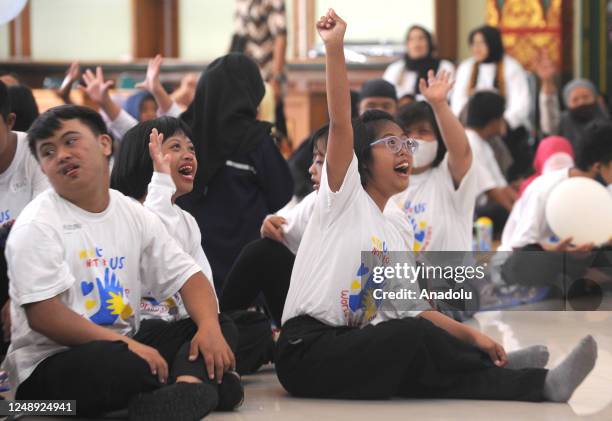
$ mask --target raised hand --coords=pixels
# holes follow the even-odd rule
[[[146,75],[144,81],[139,83],[134,86],[137,88],[141,88],[153,93],[156,89],[163,88],[159,79],[160,69],[163,60],[162,56],[159,54],[154,57],[155,58],[149,60]]]
[[[163,154],[162,150],[162,146],[164,135],[158,132],[156,128],[153,128],[150,135],[149,148],[150,155],[153,162],[154,170],[158,172],[170,175],[171,174],[170,163],[170,154]]]
[[[447,101],[448,95],[453,85],[449,80],[451,74],[443,70],[439,72],[437,76],[435,75],[433,70],[429,70],[427,83],[424,79],[420,79],[419,84],[419,88],[421,93],[431,105]]]
[[[93,101],[100,105],[101,105],[110,100],[109,89],[114,85],[114,81],[110,80],[105,80],[102,68],[98,66],[95,74],[88,68],[83,75],[83,79],[85,83],[85,87],[80,86],[79,88],[87,94],[91,99]]]
[[[65,75],[65,77],[58,91],[58,95],[63,99],[65,103],[70,103],[70,92],[75,81],[78,81],[81,77],[81,72],[79,62],[75,60],[70,66]]]
[[[541,51],[536,60],[534,68],[535,72],[539,78],[543,82],[548,81],[552,81],[556,75],[557,71],[555,64],[551,59],[546,51]]]
[[[346,22],[337,15],[333,9],[329,9],[326,15],[321,17],[316,24],[317,29],[321,38],[326,45],[342,45],[347,26]]]

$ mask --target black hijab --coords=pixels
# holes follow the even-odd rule
[[[208,185],[218,170],[222,168],[228,158],[236,154],[243,154],[255,149],[270,131],[272,124],[257,120],[257,109],[265,94],[265,88],[257,64],[243,54],[232,53],[214,60],[204,71],[198,82],[193,102],[181,117],[191,128],[193,133],[193,140],[200,165],[195,180],[195,186],[198,190]]]
[[[495,63],[501,61],[504,55],[504,50],[501,33],[497,28],[485,25],[477,28],[472,31],[469,36],[469,44],[472,44],[475,36],[477,33],[481,33],[489,50],[489,54],[482,63]]]
[[[410,33],[414,30],[419,30],[424,33],[428,44],[428,52],[426,56],[418,59],[411,59],[407,52],[404,56],[405,67],[406,69],[417,73],[417,77],[414,90],[416,94],[420,93],[419,85],[419,81],[422,77],[427,81],[427,72],[430,70],[437,72],[440,60],[434,57],[433,54],[435,50],[431,33],[423,27],[418,25],[414,25],[409,28],[406,37],[406,41],[407,43]]]

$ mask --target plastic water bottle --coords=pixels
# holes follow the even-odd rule
[[[492,251],[493,241],[493,222],[490,218],[486,217],[481,217],[476,220],[474,225],[476,233],[476,242],[477,246],[475,251]]]

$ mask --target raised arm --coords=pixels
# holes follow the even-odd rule
[[[471,149],[464,128],[458,119],[453,113],[447,101],[449,93],[452,88],[452,84],[449,80],[450,74],[444,71],[440,71],[436,77],[431,69],[428,73],[428,81],[421,79],[419,82],[420,93],[425,97],[432,107],[444,142],[448,151],[448,166],[454,182],[455,186],[459,186],[463,178],[471,166],[472,158]]]
[[[345,176],[352,159],[353,151],[353,132],[351,122],[351,116],[350,93],[344,51],[344,44],[343,40],[347,25],[331,8],[326,16],[322,16],[317,23],[317,29],[326,49],[326,91],[330,121],[329,136],[326,159],[328,182],[330,189],[335,192],[339,190],[342,185]]]
[[[153,59],[149,60],[145,80],[134,87],[144,89],[151,93],[155,99],[160,109],[160,114],[164,114],[168,112],[173,104],[173,100],[163,87],[159,79],[160,69],[163,59],[159,53]]]
[[[79,89],[89,96],[108,116],[112,120],[116,120],[121,111],[121,107],[112,100],[109,93],[109,89],[114,85],[114,81],[110,80],[105,80],[102,68],[98,66],[95,74],[88,68],[83,75],[83,79],[85,83],[85,87],[79,86]]]

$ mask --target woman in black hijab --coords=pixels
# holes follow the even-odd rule
[[[181,117],[191,126],[199,165],[193,189],[179,204],[195,216],[202,233],[202,246],[211,264],[216,291],[220,294],[225,277],[244,245],[258,238],[261,224],[266,215],[274,213],[291,199],[293,188],[292,178],[286,162],[276,146],[270,134],[271,125],[257,120],[257,109],[264,95],[265,89],[258,67],[253,61],[241,54],[232,53],[217,59],[209,65],[198,82],[193,103]]]
[[[531,152],[527,143],[528,133],[530,127],[529,114],[531,107],[531,99],[526,72],[517,60],[505,53],[501,34],[498,29],[490,26],[481,26],[471,32],[468,39],[472,56],[461,63],[457,70],[456,80],[451,99],[451,108],[457,116],[461,114],[469,99],[476,92],[486,90],[493,90],[505,98],[506,106],[504,117],[507,124],[508,134],[504,139],[514,161],[507,175],[510,181],[523,176],[531,167]]]
[[[428,30],[421,26],[417,25],[413,25],[408,30],[406,37],[405,55],[402,60],[397,61],[388,66],[383,76],[383,78],[394,85],[397,92],[398,98],[408,95],[416,95],[420,94],[418,84],[420,78],[427,80],[427,72],[432,69],[436,73],[441,70],[448,72],[453,80],[455,68],[451,62],[439,59],[435,54],[435,47],[432,35]]]

